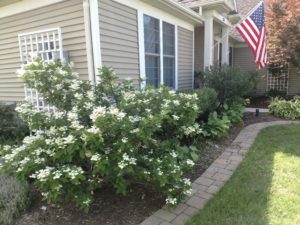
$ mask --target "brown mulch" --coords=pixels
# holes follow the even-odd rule
[[[254,97],[250,99],[250,104],[246,107],[255,108],[268,108],[269,102],[270,102],[270,98],[269,97],[261,96],[257,96],[259,97]]]
[[[16,225],[137,225],[164,205],[164,197],[160,194],[140,184],[134,186],[130,193],[125,197],[116,195],[113,188],[105,188],[95,194],[95,200],[88,214],[84,213],[70,203],[66,203],[59,205],[51,205],[41,202],[40,197],[35,197],[30,210],[17,221]],[[243,127],[254,123],[280,120],[268,114],[262,112],[257,118],[254,113],[245,113],[243,126],[231,128],[228,138],[202,150],[200,154],[200,158],[193,170],[188,176],[193,180],[199,177],[210,165],[226,148],[236,137]]]

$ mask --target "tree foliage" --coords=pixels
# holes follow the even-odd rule
[[[300,68],[300,1],[298,0],[268,0],[268,7],[266,13],[267,18],[268,40],[268,46],[269,60],[271,65],[283,65],[287,63],[291,63],[296,66]]]

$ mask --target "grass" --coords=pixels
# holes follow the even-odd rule
[[[206,206],[201,212],[190,220],[187,225],[300,225],[300,125],[286,125],[267,128],[261,131],[250,151],[227,184],[221,190]]]

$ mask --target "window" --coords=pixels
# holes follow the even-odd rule
[[[160,24],[159,20],[153,18],[145,15],[144,18],[144,35],[145,53],[145,57],[146,77],[146,81],[147,85],[154,85],[152,86],[158,87],[160,83]]]
[[[34,57],[36,56],[40,57],[47,63],[51,62],[57,59],[63,59],[63,51],[62,44],[61,31],[58,27],[54,29],[52,29],[34,32],[23,34],[19,34],[19,39],[20,59],[23,64],[27,64],[33,61]],[[42,96],[36,90],[25,87],[25,95],[26,99],[30,101],[35,105],[37,109],[42,110],[53,110],[53,107],[46,105]]]
[[[175,26],[164,22],[163,25],[163,57],[164,77],[164,85],[174,88],[175,88]]]
[[[166,22],[162,22],[158,19],[145,15],[144,16],[144,35],[145,57],[146,80],[146,84],[158,87],[161,83],[172,88],[175,88],[175,78],[176,68],[175,64],[176,60],[175,37],[175,26]]]

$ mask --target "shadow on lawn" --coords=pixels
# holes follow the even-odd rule
[[[279,126],[267,128],[261,131],[246,158],[238,168],[230,180],[212,200],[207,205],[203,210],[188,223],[188,225],[288,225],[296,225],[300,224],[300,196],[299,192],[300,188],[300,184],[299,180],[300,174],[300,125],[291,125],[287,126]]]

